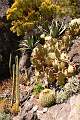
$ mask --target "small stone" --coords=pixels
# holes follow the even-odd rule
[[[48,108],[46,107],[44,108],[43,109],[43,113],[46,113],[48,110]]]
[[[23,106],[22,109],[22,111],[30,111],[33,107],[33,103],[26,101]]]
[[[43,116],[43,111],[37,110],[37,114],[38,118],[41,118],[42,114]]]
[[[38,110],[38,106],[36,104],[32,109],[33,112],[36,112]]]
[[[25,114],[25,117],[24,115],[22,120],[24,119],[25,120],[33,120],[34,115],[32,111],[29,111],[29,112]]]
[[[33,100],[34,96],[33,94],[30,99],[30,101]]]
[[[37,110],[37,114],[43,114],[43,111]]]

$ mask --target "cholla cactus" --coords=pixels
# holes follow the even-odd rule
[[[76,93],[79,92],[80,92],[80,80],[76,77],[72,77],[71,79],[70,77],[67,84],[65,84],[64,89],[68,95],[68,96],[72,96],[71,95]]]
[[[54,91],[50,89],[45,89],[40,93],[39,98],[39,100],[40,104],[44,107],[48,106],[48,107],[52,105],[53,104],[54,104],[56,96],[55,98],[55,91]]]
[[[57,92],[56,99],[56,103],[63,103],[66,99],[67,101],[68,97],[65,91],[61,90],[60,92]]]
[[[78,93],[79,91],[80,93],[80,80],[76,77],[71,77],[73,78],[69,78],[68,83],[66,83],[62,90],[59,92],[57,92],[56,97],[56,103],[61,103],[68,99],[68,98],[74,94]]]

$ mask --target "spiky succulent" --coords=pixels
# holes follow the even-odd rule
[[[29,37],[31,36],[27,37],[27,39],[22,40],[19,45],[19,49],[17,50],[23,51],[21,52],[29,50],[33,50],[34,47],[35,49],[35,47],[39,41],[39,40],[38,36],[31,35],[33,36]]]
[[[11,118],[10,114],[6,114],[5,112],[0,112],[0,120],[11,120]]]
[[[70,96],[78,92],[80,92],[80,80],[76,77],[72,77],[71,79],[70,77],[67,84],[65,84],[64,89],[65,92]]]
[[[53,20],[51,26],[49,27],[50,31],[50,35],[55,38],[62,34],[66,29],[67,28],[66,24],[65,26],[63,22]]]
[[[75,94],[80,92],[80,80],[76,77],[71,77],[70,79],[69,77],[68,83],[66,83],[62,90],[59,92],[57,92],[56,97],[56,103],[61,103],[68,99],[69,97]]]
[[[60,92],[57,92],[56,99],[56,103],[63,103],[66,99],[67,101],[68,97],[65,91],[61,90]]]
[[[48,107],[52,105],[53,104],[54,104],[56,96],[55,98],[55,91],[54,91],[50,89],[46,89],[42,90],[42,91],[39,96],[39,100],[40,104],[44,107],[48,106]]]

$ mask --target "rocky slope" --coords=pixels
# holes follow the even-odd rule
[[[18,115],[18,116],[13,118],[13,120],[80,120],[80,94],[76,95],[75,95],[71,97],[68,101],[62,104],[58,104],[53,106],[49,108],[42,108],[41,111],[38,105],[34,105],[31,99],[28,103],[28,101],[25,101],[24,105],[21,111]]]

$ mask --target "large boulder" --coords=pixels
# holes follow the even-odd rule
[[[80,94],[76,95],[70,98],[66,103],[60,104],[50,107],[46,113],[38,113],[37,115],[39,120],[80,120]]]

